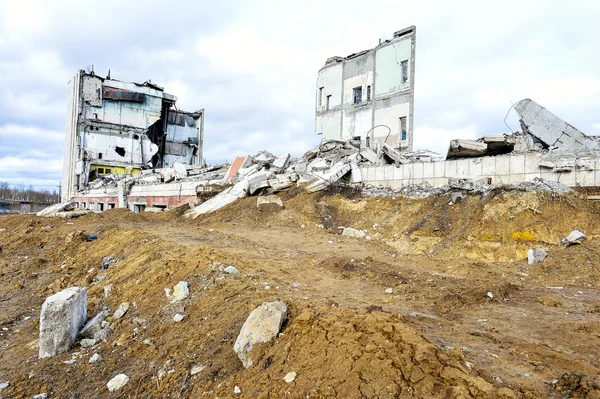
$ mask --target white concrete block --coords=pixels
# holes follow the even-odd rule
[[[468,177],[470,176],[469,172],[469,168],[470,160],[468,159],[460,159],[455,161],[456,163],[456,176],[463,177]]]
[[[477,177],[482,176],[482,162],[481,158],[473,158],[468,160],[469,162],[469,170],[468,172],[470,176]]]
[[[44,358],[51,357],[69,351],[72,346],[79,331],[87,319],[87,292],[86,288],[80,287],[72,287],[63,290],[47,298],[42,305],[40,317],[40,326],[39,357]]]
[[[481,162],[482,174],[484,175],[495,174],[496,172],[496,161],[495,157],[483,157],[485,158],[481,158]]]
[[[576,181],[579,185],[584,186],[595,186],[595,171],[579,171],[577,172],[576,173]]]
[[[414,163],[413,162],[412,167],[413,178],[418,179],[422,179],[423,177],[423,163]]]
[[[447,160],[449,161],[445,161],[445,173],[444,177],[457,177],[457,161],[455,160]]]
[[[539,172],[537,173],[527,173],[523,176],[525,176],[525,181],[531,181],[535,179],[536,178],[541,178],[541,173]]]
[[[540,161],[541,161],[540,157],[536,154],[530,153],[532,154],[526,154],[524,155],[525,161],[525,173],[539,173],[540,171]]]
[[[570,186],[575,186],[577,182],[576,181],[576,174],[573,172],[565,172],[563,173],[559,173],[559,177],[558,182],[565,185]]]
[[[509,157],[510,166],[510,173],[513,174],[520,174],[525,173],[525,159],[524,155],[514,155]]]
[[[401,166],[397,168],[394,168],[393,177],[396,180],[402,180],[404,167],[403,165],[399,165]]]
[[[380,167],[376,167],[375,176],[375,180],[379,182],[383,182],[385,179],[384,171],[384,167],[382,166],[378,166]]]
[[[433,163],[434,173],[434,177],[436,178],[440,178],[445,177],[445,166],[446,162],[444,161],[438,161],[440,162],[435,162]]]
[[[511,174],[510,176],[509,183],[512,184],[520,183],[525,181],[525,174]]]
[[[540,173],[540,178],[544,180],[555,182],[558,182],[560,175],[559,173],[556,173],[548,171],[543,171],[543,169]]]
[[[394,177],[394,169],[397,168],[393,165],[387,165],[385,166],[384,167],[384,179],[387,180],[392,180]]]
[[[495,167],[494,172],[498,175],[509,175],[510,173],[510,156],[496,156],[495,158],[494,156],[495,162]]]
[[[423,178],[428,179],[432,179],[434,176],[434,163],[424,163],[423,166]]]

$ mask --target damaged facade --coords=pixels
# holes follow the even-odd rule
[[[385,143],[395,150],[412,151],[416,31],[415,25],[394,33],[393,39],[380,43],[377,47],[344,57],[330,57],[318,73],[316,100],[316,133],[322,136],[324,140],[342,140],[359,139],[362,146],[375,149]]]
[[[143,169],[168,167],[174,163],[196,166],[202,164],[204,119],[204,111],[184,112],[175,108],[176,97],[165,92],[163,88],[150,82],[141,84],[118,81],[109,77],[104,78],[79,70],[69,84],[69,94],[63,166],[62,201],[68,200],[96,180],[108,176],[135,176]]]

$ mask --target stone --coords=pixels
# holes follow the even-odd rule
[[[125,386],[128,382],[129,381],[129,377],[127,375],[123,374],[118,374],[118,375],[112,378],[106,385],[110,393],[111,392],[112,392],[120,389]]]
[[[283,208],[283,204],[280,198],[271,194],[270,196],[261,196],[257,197],[257,207],[259,211],[264,212],[275,212],[279,211]]]
[[[287,317],[287,304],[278,301],[276,302],[265,302],[259,307],[252,311],[243,325],[234,345],[234,349],[245,368],[249,368],[253,366],[253,361],[251,357],[251,352],[254,346],[259,343],[267,343],[277,336],[283,323]]]
[[[47,393],[43,393],[35,395],[34,394],[33,399],[45,399],[49,396],[48,395]]]
[[[103,287],[103,292],[105,297],[108,297],[112,291],[113,285],[111,284],[109,284]]]
[[[203,371],[206,367],[204,365],[198,364],[200,365],[195,365],[191,368],[190,375],[195,375]]]
[[[450,140],[450,143],[446,159],[451,159],[465,157],[474,157],[483,156],[486,152],[488,148],[487,144],[472,140],[460,139]]]
[[[185,299],[189,296],[189,288],[188,283],[184,281],[181,281],[175,285],[173,289],[173,292],[172,297],[174,301],[181,301]]]
[[[361,239],[366,237],[366,233],[364,231],[348,227],[345,227],[342,232],[342,235],[354,238],[358,238]]]
[[[128,311],[130,306],[129,302],[122,302],[114,313],[112,317],[116,320],[122,318]]]
[[[389,287],[391,288],[387,288],[385,291],[386,294],[393,294],[393,288]]]
[[[103,329],[95,334],[94,335],[94,340],[99,341],[105,341],[111,336],[113,331],[112,330],[111,328],[103,328]]]
[[[80,346],[83,348],[91,347],[95,345],[97,342],[97,340],[93,339],[85,338],[80,341]]]
[[[86,288],[80,287],[71,287],[49,297],[43,303],[40,316],[40,326],[39,357],[44,358],[51,357],[66,352],[71,348],[75,341],[77,334],[87,318],[87,292]]]
[[[238,269],[233,266],[227,266],[223,271],[231,275],[236,276],[240,276],[241,274]]]
[[[587,239],[587,236],[578,230],[574,230],[566,237],[561,240],[561,243],[567,247],[578,244],[580,244],[585,240]]]
[[[10,385],[8,381],[6,381],[1,383],[0,384],[0,389],[5,389],[9,387]]]
[[[107,270],[109,267],[118,262],[118,259],[108,256],[103,258],[102,263],[101,270]]]
[[[180,322],[184,320],[185,316],[178,313],[173,317],[173,320],[176,322]]]
[[[87,322],[81,330],[80,335],[86,338],[91,338],[102,329],[102,323],[107,316],[109,315],[104,311],[99,313]]]
[[[294,381],[297,375],[297,373],[293,371],[288,373],[283,378],[286,383],[290,383]]]
[[[547,253],[544,249],[540,248],[536,248],[538,249],[529,249],[528,252],[528,264],[533,265],[539,263],[540,263],[544,260],[547,255]]]
[[[240,394],[242,392],[240,388],[238,388],[240,387],[236,385],[234,388],[234,394]]]
[[[88,362],[91,363],[95,363],[101,360],[102,358],[102,356],[97,353],[94,353],[90,358]]]

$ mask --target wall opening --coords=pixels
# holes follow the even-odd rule
[[[371,87],[369,84],[367,87],[367,99],[365,100],[370,101],[371,99]]]
[[[115,203],[108,203],[108,205],[107,209],[114,209],[115,207]]]
[[[330,109],[330,105],[331,95],[327,95],[326,100],[326,110],[329,110]]]
[[[98,153],[98,159],[102,159],[102,155],[104,155],[102,153]]]
[[[126,152],[124,148],[119,146],[116,146],[115,148],[115,152],[122,157],[124,157]]]
[[[322,106],[323,94],[324,87],[320,87],[319,89],[318,100],[318,105],[319,107]]]
[[[104,209],[104,204],[102,203],[97,203],[97,210],[99,211],[103,211]]]
[[[406,83],[408,80],[408,60],[405,60],[401,62],[401,63],[402,83]]]
[[[361,86],[353,89],[353,103],[356,104],[360,104],[362,100],[362,86]]]
[[[403,141],[407,140],[407,117],[400,117],[399,120],[400,120],[400,124],[401,140]]]

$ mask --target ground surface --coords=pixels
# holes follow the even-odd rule
[[[259,398],[376,398],[411,397],[600,398],[600,204],[581,200],[573,196],[556,197],[533,194],[473,196],[450,206],[448,196],[426,199],[371,199],[311,195],[295,190],[282,194],[285,210],[270,215],[257,212],[254,197],[241,200],[218,212],[191,220],[181,218],[179,209],[162,214],[132,214],[124,210],[112,210],[71,220],[15,216],[0,219],[0,382],[9,381],[9,387],[0,391],[0,398],[29,398],[44,391],[51,398]],[[107,341],[86,350],[77,345],[69,352],[46,360],[37,359],[37,343],[40,306],[46,297],[72,285],[87,286],[89,317],[106,307],[113,311],[124,301],[133,305],[124,318],[114,321],[114,333]],[[263,301],[282,300],[289,306],[289,318],[277,340],[257,348],[256,366],[245,370],[233,350],[233,344],[247,315]],[[182,280],[190,283],[190,297],[180,304],[172,304],[163,291]],[[564,248],[559,240],[576,228],[590,237],[581,245]],[[530,266],[525,259],[528,248],[544,247],[550,254],[543,263]],[[131,378],[123,390],[110,394],[106,388],[107,380],[123,372]],[[349,238],[339,234],[339,225],[368,230],[370,240]],[[218,271],[221,264],[236,266],[243,275],[236,278]],[[99,271],[103,256],[120,259],[106,271]],[[290,371],[298,373],[294,382],[286,383],[282,378]],[[92,353],[100,353],[102,360],[91,365],[87,362]],[[173,322],[175,312],[186,315],[182,323]],[[203,370],[191,377],[190,369],[197,364]],[[91,235],[98,237],[94,242],[84,240]]]

